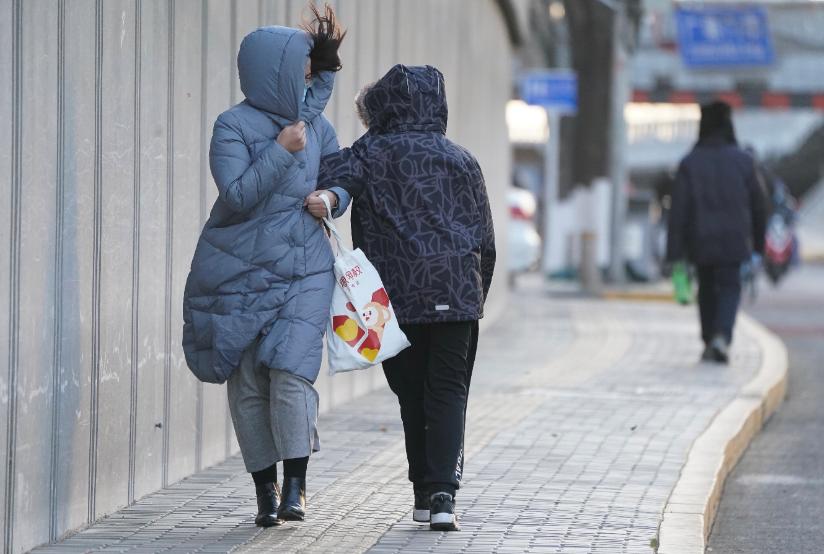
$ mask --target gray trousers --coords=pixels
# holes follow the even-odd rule
[[[251,348],[245,352],[240,365],[232,374],[227,384],[229,405],[234,427],[246,469],[249,473],[265,469],[275,463],[286,459],[303,458],[320,449],[320,444],[317,430],[318,394],[310,382],[288,372],[254,365],[255,348]]]

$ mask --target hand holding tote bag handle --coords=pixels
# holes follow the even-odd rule
[[[331,208],[327,195],[320,195],[329,214],[322,219],[337,244],[337,252],[334,265],[335,285],[333,292],[326,338],[327,342],[329,373],[332,374],[359,369],[365,369],[391,358],[411,345],[400,328],[390,301],[377,271],[359,248],[352,250],[346,247],[331,217]]]

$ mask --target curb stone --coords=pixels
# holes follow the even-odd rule
[[[717,512],[725,480],[751,441],[782,402],[786,392],[788,367],[787,349],[779,338],[745,314],[739,314],[740,322],[755,338],[761,347],[762,357],[758,373],[714,419],[710,425],[694,442],[680,476],[667,502],[663,519],[659,528],[657,554],[687,554],[704,553],[708,537]]]
[[[623,300],[636,301],[665,302],[674,303],[672,291],[664,290],[608,290],[600,295],[606,300]]]

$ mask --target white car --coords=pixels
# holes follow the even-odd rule
[[[535,197],[532,193],[524,189],[511,187],[507,195],[510,218],[508,232],[509,262],[509,270],[511,275],[527,272],[536,269],[540,260],[542,241],[536,229],[535,219],[537,204]]]

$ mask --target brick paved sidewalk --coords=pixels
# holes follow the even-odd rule
[[[695,311],[668,304],[616,302],[550,297],[535,290],[514,294],[509,313],[482,336],[469,407],[465,485],[457,496],[462,533],[437,533],[411,521],[411,485],[407,482],[402,433],[396,401],[389,391],[378,391],[321,417],[323,450],[311,460],[309,471],[309,514],[306,522],[259,531],[253,524],[255,505],[251,481],[237,457],[153,495],[62,542],[36,552],[198,552],[401,552],[650,552],[664,507],[691,444],[717,412],[754,373],[760,360],[756,342],[741,334],[736,338],[731,368],[697,364],[700,348]]]

